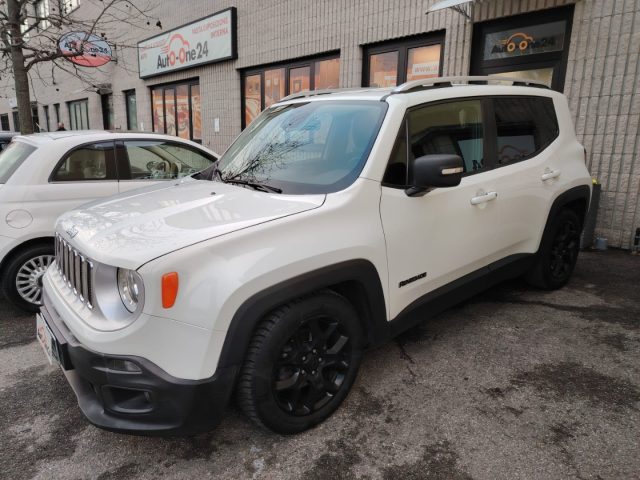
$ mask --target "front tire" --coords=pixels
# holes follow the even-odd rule
[[[54,258],[53,246],[45,244],[37,244],[26,247],[11,257],[4,266],[1,280],[3,293],[8,300],[17,307],[25,311],[34,313],[39,311],[42,301],[42,277]]]
[[[544,236],[534,265],[525,277],[526,281],[533,286],[547,290],[559,289],[567,284],[573,272],[578,256],[580,244],[581,223],[576,213],[568,209],[562,209],[553,220],[549,230]]]
[[[332,291],[326,290],[291,302],[279,308],[270,314],[261,322],[252,338],[240,376],[237,392],[239,406],[247,416],[257,424],[279,433],[290,434],[304,431],[323,421],[337,409],[348,393],[356,377],[363,349],[361,328],[356,311],[345,298]]]

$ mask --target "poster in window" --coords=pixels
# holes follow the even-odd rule
[[[398,51],[392,51],[383,53],[370,55],[370,61],[369,78],[371,87],[391,87],[396,86],[398,73]]]
[[[191,111],[193,131],[193,140],[200,140],[202,137],[201,106],[200,89],[199,85],[191,85]]]
[[[290,94],[293,94],[301,92],[310,90],[310,66],[305,66],[307,67],[292,68],[289,73],[290,73]]]
[[[176,89],[176,109],[177,107],[176,115],[178,136],[185,139],[189,139],[190,135],[189,97],[189,85],[179,85]]]
[[[502,59],[563,50],[566,25],[566,21],[557,21],[548,23],[531,26],[512,29],[487,34],[484,39],[483,58],[487,60]]]
[[[441,44],[433,45],[408,49],[407,76],[407,81],[418,80],[428,78],[439,77]]]
[[[315,63],[314,88],[316,89],[331,89],[339,87],[339,77],[340,67],[339,58],[324,60]]]
[[[164,133],[165,131],[164,115],[163,102],[163,93],[162,89],[154,89],[152,92],[153,114],[153,131],[159,133]]]
[[[261,110],[261,75],[252,75],[245,78],[245,90],[244,94],[245,106],[245,124],[248,125],[257,117]]]
[[[165,115],[166,133],[169,135],[176,135],[176,119],[175,96],[175,89],[165,89]]]
[[[266,108],[277,102],[285,96],[285,68],[280,68],[278,69],[267,70],[264,72],[265,82],[265,108]]]

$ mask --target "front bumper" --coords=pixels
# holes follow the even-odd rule
[[[87,419],[97,427],[117,432],[146,435],[190,435],[210,430],[218,424],[231,395],[236,375],[236,368],[220,369],[210,378],[202,380],[186,380],[173,377],[151,362],[141,357],[101,354],[83,347],[66,327],[63,320],[45,307],[41,307],[41,313],[58,343],[57,357],[68,380],[76,395],[80,409]],[[125,371],[121,369],[124,361],[131,362],[139,371]]]

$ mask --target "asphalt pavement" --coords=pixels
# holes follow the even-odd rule
[[[574,277],[566,288],[553,292],[534,291],[519,281],[505,283],[428,321],[385,346],[366,353],[355,388],[335,415],[319,427],[298,436],[280,436],[255,427],[231,406],[217,430],[191,438],[149,438],[110,433],[89,425],[82,416],[60,369],[49,366],[35,338],[35,321],[0,300],[0,479],[147,479],[168,478],[279,479],[294,478],[317,479],[625,479],[640,478],[640,257],[617,251],[581,254]]]

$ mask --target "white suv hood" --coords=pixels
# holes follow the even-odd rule
[[[99,262],[126,268],[138,268],[146,262],[175,250],[235,231],[279,218],[319,207],[323,204],[326,195],[295,195],[269,194],[234,185],[204,180],[189,179],[178,182],[165,183],[137,190],[85,205],[79,209],[65,213],[59,218],[56,230],[88,257]]]

